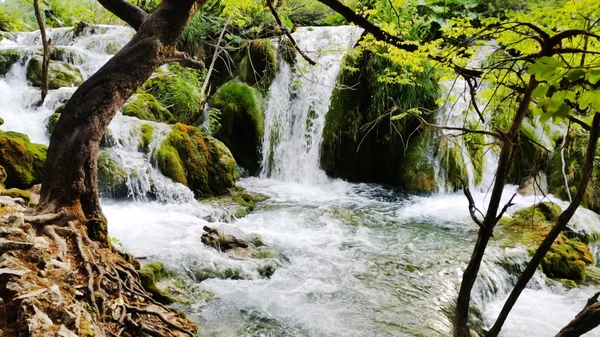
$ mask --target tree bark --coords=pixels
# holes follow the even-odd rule
[[[154,70],[179,53],[176,46],[184,29],[190,20],[204,4],[205,0],[163,0],[155,11],[150,16],[130,4],[125,0],[99,0],[99,2],[137,30],[133,39],[98,71],[82,84],[71,97],[61,115],[51,138],[44,170],[40,202],[36,210],[37,214],[66,211],[73,217],[83,220],[98,220],[105,222],[99,202],[97,179],[97,157],[100,141],[105,130],[117,111],[135,91],[150,77]]]
[[[512,154],[519,132],[522,123],[528,111],[532,93],[538,84],[534,76],[532,76],[526,89],[509,131],[505,136],[502,147],[497,168],[495,181],[487,211],[481,227],[478,233],[478,238],[470,260],[464,272],[457,300],[454,325],[454,337],[470,337],[468,323],[469,308],[472,289],[476,280],[487,245],[492,235],[494,228],[498,221],[498,213],[504,188],[506,177],[510,168]]]
[[[45,21],[41,13],[39,6],[39,0],[34,0],[34,7],[36,19],[40,30],[41,37],[43,48],[42,66],[41,83],[41,90],[42,104],[45,99],[48,93],[48,75],[50,56],[50,42],[47,36],[45,26]]]
[[[522,292],[542,261],[547,252],[549,251],[553,243],[559,235],[565,228],[579,206],[585,194],[587,186],[592,175],[594,160],[600,132],[600,113],[595,113],[593,120],[585,156],[581,179],[578,186],[577,192],[572,201],[564,212],[562,212],[552,229],[541,244],[536,252],[519,278],[503,307],[495,323],[486,336],[489,337],[496,337],[499,333],[511,310]],[[564,334],[564,336],[576,336],[571,334]],[[595,317],[600,317],[598,312]],[[596,324],[600,323],[600,319]]]

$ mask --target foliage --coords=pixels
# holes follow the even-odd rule
[[[44,145],[31,143],[28,136],[17,132],[4,132],[0,131],[0,166],[4,167],[8,177],[5,183],[6,187],[13,187],[26,189],[37,183],[41,183],[43,172],[43,168],[46,157],[47,147]]]

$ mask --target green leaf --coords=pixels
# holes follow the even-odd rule
[[[600,107],[600,90],[596,89],[598,90],[592,91],[587,91],[583,93],[579,96],[578,102],[580,110],[584,110],[588,108],[591,104],[594,106],[594,109],[599,110],[596,106]]]
[[[586,71],[582,69],[573,69],[569,71],[567,75],[568,80],[572,82],[576,81],[582,78],[586,75]]]
[[[553,116],[553,118],[556,122],[557,118],[561,121],[568,116],[571,111],[571,107],[568,104],[564,103],[556,110],[556,111]]]
[[[546,97],[548,92],[549,86],[545,84],[541,84],[537,86],[532,93],[532,97],[536,99],[541,99]]]
[[[586,75],[586,78],[590,83],[595,84],[600,80],[600,69],[596,69],[592,70],[589,70]]]
[[[552,57],[545,56],[538,59],[528,70],[529,74],[535,75],[538,80],[542,81],[546,81],[550,82],[562,76],[560,73],[557,77],[556,69],[560,67],[564,64],[562,62]]]

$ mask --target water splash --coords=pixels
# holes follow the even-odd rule
[[[304,60],[297,54],[298,69],[292,69],[284,60],[280,60],[279,71],[267,94],[263,145],[262,176],[287,181],[310,183],[323,183],[329,180],[326,175],[319,167],[319,150],[326,115],[344,54],[353,47],[362,31],[360,28],[349,26],[337,27],[301,27],[294,34],[298,46],[309,54],[311,58],[317,62],[316,66],[306,66]]]

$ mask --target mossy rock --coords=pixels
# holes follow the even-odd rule
[[[60,117],[60,113],[54,113],[48,117],[47,121],[47,125],[46,129],[47,131],[47,135],[49,135],[50,136],[54,130],[58,121]]]
[[[6,75],[6,74],[10,69],[13,65],[21,61],[22,61],[22,51],[17,50],[13,49],[5,49],[0,51],[0,76]]]
[[[171,304],[175,302],[175,299],[168,294],[157,287],[157,282],[166,277],[167,273],[163,264],[158,262],[145,263],[138,272],[140,276],[141,283],[145,290],[152,294],[152,297],[157,301],[164,304]]]
[[[15,188],[5,189],[1,186],[0,187],[0,195],[7,196],[9,196],[13,198],[20,198],[24,200],[25,204],[29,206],[31,202],[31,196],[27,191]]]
[[[552,153],[550,161],[547,170],[547,176],[549,192],[564,200],[570,200],[565,185],[565,175],[569,186],[569,191],[572,196],[576,194],[578,182],[580,181],[584,158],[587,147],[589,133],[577,125],[573,125],[570,129],[564,148],[565,171],[563,175],[562,157],[560,152]],[[591,179],[586,189],[581,205],[597,213],[600,212],[600,161],[595,160]],[[596,156],[600,156],[600,145],[596,150]],[[564,144],[557,144],[557,148],[562,147]]]
[[[123,115],[128,116],[135,117],[139,119],[144,120],[168,123],[172,123],[175,119],[173,115],[170,111],[163,107],[161,103],[152,95],[142,90],[140,90],[130,98],[124,106],[122,111]]]
[[[0,126],[4,124],[4,121],[1,117],[0,120]]]
[[[13,187],[22,189],[26,189],[41,182],[43,175],[43,167],[46,159],[47,149],[45,145],[31,143],[27,135],[15,132],[4,132],[0,131],[0,166],[4,166],[7,176],[5,184],[8,188]]]
[[[494,241],[498,242],[501,246],[512,247],[518,244],[524,245],[532,256],[550,231],[561,212],[559,207],[550,203],[541,203],[515,212],[514,218],[503,218],[496,227]],[[593,256],[588,245],[581,240],[577,235],[569,235],[569,230],[562,232],[552,245],[541,264],[543,272],[549,277],[577,281],[584,281],[586,274],[586,266],[593,264],[594,260]]]
[[[279,56],[291,66],[294,66],[296,63],[296,56],[297,52],[294,46],[293,42],[286,37],[282,37],[281,41],[279,43],[277,50]]]
[[[153,108],[156,112],[153,113],[155,120],[160,119],[171,122],[179,122],[189,124],[194,124],[198,122],[202,116],[200,104],[202,100],[200,96],[200,88],[195,83],[176,73],[169,72],[165,73],[157,73],[146,82],[142,88],[144,92],[153,96],[155,100],[146,95],[141,98],[145,99],[141,103],[146,101],[145,106]],[[168,120],[168,115],[154,103],[155,101],[168,110],[173,118]]]
[[[143,124],[141,127],[141,134],[142,134],[139,147],[139,150],[145,153],[149,153],[149,146],[152,141],[154,132],[154,126],[153,126],[149,124]]]
[[[78,86],[83,83],[83,77],[80,71],[69,64],[61,61],[50,61],[48,73],[48,85],[49,89],[57,89],[63,87],[69,87]],[[39,87],[41,85],[42,69],[42,58],[38,56],[32,57],[27,66],[27,78],[31,85]]]
[[[237,178],[237,170],[235,161],[225,146],[216,140],[209,137],[204,137],[198,128],[178,123],[173,128],[156,153],[153,154],[162,173],[174,180],[187,186],[193,191],[197,197],[203,197],[228,193],[228,189],[234,186]]]
[[[63,47],[51,47],[50,61],[58,61],[65,62],[71,64],[79,64],[84,62],[85,56],[81,54],[81,53],[71,49]]]
[[[124,198],[128,196],[127,179],[127,173],[111,156],[106,150],[100,150],[97,160],[98,166],[98,186],[101,194],[104,195],[116,198]]]
[[[432,66],[425,62],[422,73],[395,64],[386,57],[369,53],[351,52],[344,57],[325,119],[320,155],[320,166],[330,176],[357,182],[369,182],[392,185],[413,192],[431,192],[436,190],[435,171],[427,155],[431,146],[430,140],[434,138],[433,131],[415,132],[419,126],[419,121],[410,117],[395,121],[390,119],[388,115],[392,108],[402,111],[417,108],[435,110],[439,92],[437,76]],[[390,71],[402,76],[408,76],[416,78],[408,83],[399,83],[382,79]],[[362,127],[375,121],[368,129]],[[423,116],[428,120],[434,116]]]
[[[268,197],[264,195],[255,193],[249,193],[242,187],[237,186],[230,189],[228,194],[207,200],[215,207],[225,210],[228,215],[223,218],[216,220],[221,221],[230,222],[244,217],[251,213],[255,208],[257,203],[268,199]]]
[[[258,39],[260,40],[249,41],[244,47],[242,53],[244,56],[239,66],[239,76],[241,80],[250,85],[259,87],[264,90],[268,88],[275,77],[277,70],[276,48],[272,42],[268,39]]]
[[[260,168],[260,159],[259,155],[262,142],[264,125],[263,116],[260,103],[260,94],[251,87],[246,84],[237,82],[228,82],[217,90],[213,98],[212,107],[221,110],[221,127],[215,136],[229,148],[235,159],[238,164],[248,170],[252,174],[258,173]]]
[[[5,182],[7,178],[6,169],[5,171],[4,167],[0,166],[0,187],[3,187]]]

